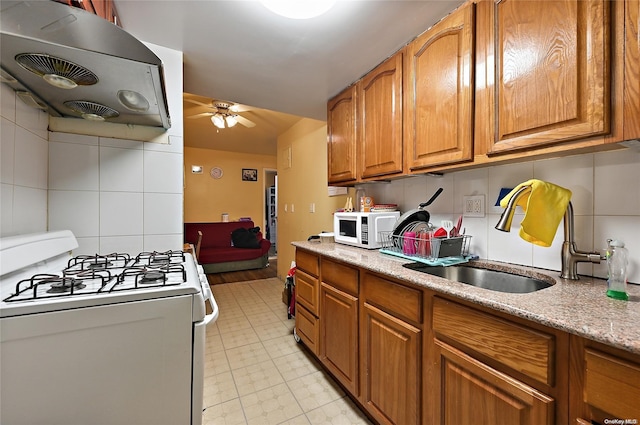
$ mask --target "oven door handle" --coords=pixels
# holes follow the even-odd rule
[[[202,285],[204,294],[205,296],[205,300],[209,300],[212,309],[211,313],[206,315],[203,321],[205,326],[214,321],[218,318],[219,313],[219,309],[214,297],[209,286],[207,281],[207,283]]]

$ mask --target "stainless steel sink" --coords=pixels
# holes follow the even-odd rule
[[[421,263],[409,263],[402,266],[424,273],[467,284],[477,287],[501,292],[512,293],[528,293],[551,287],[553,284],[547,281],[530,277],[499,271],[465,265],[457,265],[444,267],[440,266],[431,266]]]

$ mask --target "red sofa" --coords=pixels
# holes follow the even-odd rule
[[[202,239],[198,261],[203,267],[206,273],[215,273],[262,268],[268,266],[268,253],[272,242],[263,238],[261,232],[256,233],[260,248],[240,248],[232,246],[231,234],[235,229],[242,228],[250,229],[256,227],[252,221],[238,221],[231,222],[184,223],[184,242],[196,245],[198,238],[198,231],[202,231]]]

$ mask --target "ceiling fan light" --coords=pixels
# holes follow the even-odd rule
[[[226,123],[229,128],[235,126],[237,123],[236,115],[229,115],[227,116],[226,117]]]
[[[263,0],[261,2],[266,8],[275,13],[282,16],[293,19],[308,19],[316,17],[325,13],[336,3],[336,0]]]
[[[221,129],[225,128],[225,124],[224,119],[221,114],[215,113],[211,118],[212,123],[217,127]]]

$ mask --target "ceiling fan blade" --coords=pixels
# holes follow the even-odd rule
[[[186,117],[189,119],[201,118],[202,117],[215,115],[214,114],[213,112],[203,112],[205,113],[201,113]]]
[[[207,104],[193,99],[185,98],[184,97],[184,101],[198,105],[207,107],[211,108],[215,108],[211,103]]]
[[[246,118],[239,115],[237,115],[236,118],[237,122],[241,124],[246,127],[251,128],[256,126],[256,124],[252,121]]]
[[[253,108],[250,107],[245,105],[239,104],[234,104],[229,107],[229,109],[230,111],[238,113],[239,112],[244,112],[252,110]]]

